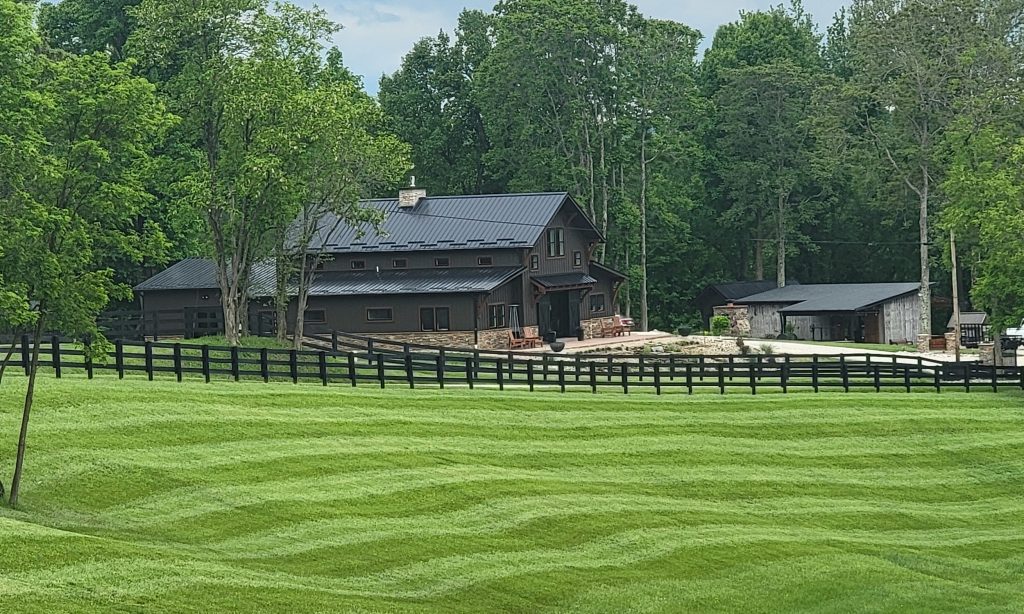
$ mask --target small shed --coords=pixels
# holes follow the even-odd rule
[[[921,304],[919,294],[920,284],[916,282],[895,283],[835,284],[810,284],[787,286],[746,297],[742,301],[748,308],[750,335],[756,338],[776,338],[789,328],[797,338],[812,340],[844,340],[872,343],[914,343],[920,329]]]
[[[987,339],[989,332],[988,315],[983,312],[961,312],[960,317],[960,325],[961,347],[978,347],[979,344]],[[955,316],[951,316],[947,326],[947,330],[952,332],[955,328]]]

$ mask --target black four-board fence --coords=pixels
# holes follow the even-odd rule
[[[99,358],[86,347],[53,337],[42,343],[39,365],[59,377],[74,371],[92,378],[98,372],[115,373],[120,379],[132,374],[143,374],[151,380],[157,377],[200,378],[208,382],[215,380],[316,382],[325,386],[331,384],[446,388],[451,386],[530,390],[585,391],[613,390],[628,393],[640,390],[657,392],[710,390],[724,394],[729,390],[790,392],[798,390],[935,390],[993,390],[1024,388],[1024,368],[986,366],[975,363],[944,363],[925,359],[869,355],[835,355],[779,356],[745,355],[720,356],[601,354],[536,354],[441,348],[434,352],[422,349],[390,350],[378,341],[372,351],[345,347],[349,340],[339,342],[339,349],[299,350],[210,346],[183,343],[115,341],[112,350]],[[30,372],[31,341],[25,336],[16,344],[13,365]]]

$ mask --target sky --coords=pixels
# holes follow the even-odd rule
[[[451,32],[463,8],[490,10],[495,0],[315,0],[317,5],[326,10],[332,19],[345,28],[335,36],[334,42],[342,51],[349,68],[363,77],[367,90],[376,94],[378,80],[382,74],[394,72],[399,66],[402,58],[420,38],[436,35],[441,29]],[[719,25],[736,20],[740,10],[757,10],[780,4],[782,0],[632,0],[642,13],[650,17],[680,21],[701,31],[705,37],[705,45],[709,43]],[[804,0],[805,9],[812,14],[823,31],[845,0]],[[300,5],[311,6],[314,0],[299,0]]]

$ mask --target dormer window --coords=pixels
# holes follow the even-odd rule
[[[365,269],[366,265],[365,260],[351,260],[351,269],[356,270],[361,270]]]
[[[565,257],[564,228],[550,228],[547,232],[547,256],[551,258]]]
[[[396,269],[401,268],[407,268],[407,259],[403,258],[399,258],[394,260],[393,258],[392,267]]]
[[[450,267],[450,259],[447,257],[439,257],[434,259],[434,266],[439,268]]]
[[[481,256],[477,258],[477,262],[478,266],[482,266],[487,267],[493,265],[493,258],[490,256]]]
[[[534,271],[539,270],[539,255],[535,254],[531,254],[530,259],[530,270]]]
[[[577,268],[582,267],[582,251],[573,251],[573,266]]]

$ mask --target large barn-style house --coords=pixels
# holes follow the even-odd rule
[[[398,198],[369,200],[360,204],[379,210],[384,219],[378,231],[354,228],[325,217],[310,250],[317,253],[323,247],[329,256],[315,275],[305,315],[305,331],[316,334],[335,330],[380,338],[454,346],[504,347],[521,338],[596,336],[614,314],[617,294],[623,275],[590,259],[604,238],[568,193],[533,193],[498,195],[428,197],[424,189],[402,189]],[[203,323],[216,322],[221,309],[214,263],[203,259],[185,259],[134,287],[144,313],[163,314],[163,335],[193,336],[209,331]],[[268,262],[252,267],[250,321],[254,328],[273,318],[274,269]],[[293,298],[289,320],[294,320],[295,302]]]

